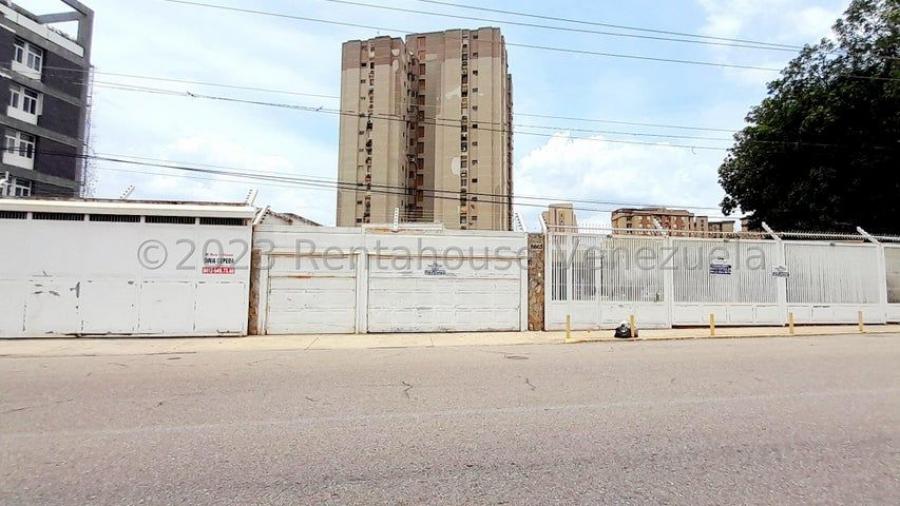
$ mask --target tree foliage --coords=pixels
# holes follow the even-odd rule
[[[751,216],[751,225],[766,221],[776,229],[845,230],[861,226],[871,232],[900,232],[900,0],[853,0],[843,17],[834,24],[835,40],[824,39],[815,45],[806,47],[781,73],[780,78],[768,84],[768,96],[747,115],[748,126],[735,135],[735,143],[719,170],[720,182],[727,194],[721,205],[724,213],[730,214],[739,208]]]

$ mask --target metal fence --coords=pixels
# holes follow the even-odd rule
[[[887,293],[887,319],[891,322],[900,322],[900,245],[886,245],[884,246]]]
[[[546,232],[545,278],[550,287],[545,292],[545,325],[548,330],[563,329],[568,316],[573,329],[611,329],[634,314],[641,329],[709,324],[711,314],[719,325],[783,325],[792,313],[796,323],[856,323],[861,313],[869,324],[900,320],[900,244],[884,244],[868,235],[821,238],[790,234],[725,234],[702,237],[671,236],[664,232],[602,229],[556,228]]]

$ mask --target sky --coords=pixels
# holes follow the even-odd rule
[[[178,164],[208,164],[237,170],[337,179],[338,117],[330,114],[114,89],[107,83],[122,83],[168,90],[315,107],[338,108],[339,83],[341,42],[381,35],[404,36],[400,32],[351,27],[217,10],[156,0],[82,0],[96,12],[93,61],[97,72],[91,126],[92,151],[99,155],[143,157]],[[540,127],[516,126],[513,181],[516,196],[605,202],[576,204],[579,223],[608,226],[609,210],[619,206],[658,205],[691,209],[714,218],[723,195],[716,172],[750,108],[766,96],[766,84],[777,72],[659,62],[508,47],[509,63],[514,85],[514,124]],[[811,44],[830,34],[830,27],[847,6],[848,0],[517,1],[448,0],[456,3],[596,22],[793,45]],[[577,33],[343,5],[322,0],[197,0],[208,3],[410,31],[500,26],[508,43],[781,69],[796,53]],[[335,224],[335,189],[269,185],[201,174],[188,178],[180,171],[95,161],[90,191],[92,197],[117,198],[130,185],[136,186],[131,198],[240,201],[253,189],[259,190],[256,205],[299,214],[326,225]],[[413,0],[357,0],[364,3],[483,18],[558,25],[591,30],[624,32],[620,30],[467,10]],[[110,74],[130,74],[292,91],[325,96],[313,97],[134,79]],[[720,129],[727,131],[690,130],[530,117],[521,114],[531,114]],[[527,230],[539,230],[537,206],[516,206]],[[40,13],[58,9],[58,0],[17,0],[24,8]],[[715,138],[693,139],[659,137],[668,135]],[[518,202],[545,205],[546,201],[524,199]]]

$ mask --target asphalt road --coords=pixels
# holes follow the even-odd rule
[[[135,503],[252,504],[256,503],[527,504],[574,503],[757,504],[900,504],[900,335],[858,336],[503,347],[279,352],[220,352],[127,356],[0,358],[0,502],[7,504],[131,504]]]

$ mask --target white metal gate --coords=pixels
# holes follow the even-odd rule
[[[303,229],[273,225],[258,225],[254,230],[254,246],[260,252],[259,268],[254,273],[256,298],[254,332],[270,334],[401,332],[515,331],[527,329],[527,236],[521,233],[448,231],[431,226],[427,228],[313,228]]]
[[[0,199],[0,283],[0,337],[123,336],[135,337],[245,335],[247,327],[248,293],[252,207],[195,203],[174,204],[119,201]]]
[[[708,324],[710,314],[714,315],[717,323],[723,325],[781,325],[785,320],[784,301],[779,299],[779,278],[773,276],[773,267],[780,264],[780,247],[775,241],[674,238],[672,242],[673,266],[673,325],[699,325]]]
[[[788,311],[794,314],[797,322],[822,324],[837,323],[856,323],[861,311],[867,323],[886,323],[881,297],[883,283],[881,274],[882,266],[882,248],[873,244],[856,244],[803,241],[786,241],[784,245],[787,269],[790,275],[787,279],[786,294]]]
[[[612,328],[634,315],[640,328],[657,328],[675,325],[708,325],[712,315],[718,325],[784,325],[792,312],[797,324],[856,324],[861,313],[866,323],[900,322],[900,245],[880,245],[870,236],[844,236],[844,241],[718,238],[701,238],[637,235],[613,235],[552,230],[547,232],[545,267],[545,329],[561,330],[570,316],[573,329]]]
[[[511,268],[510,262],[491,258],[481,258],[464,261],[460,258],[436,257],[398,257],[386,258],[371,256],[369,260],[368,273],[367,322],[369,332],[449,332],[472,331],[515,331],[520,329],[522,309],[521,291],[522,283],[521,270]]]
[[[266,324],[267,334],[318,333],[354,333],[356,328],[357,278],[357,256],[348,254],[317,255],[293,254],[277,254],[272,256],[268,277],[268,290]]]
[[[892,323],[900,323],[900,244],[884,245],[886,282],[887,294],[887,320]]]
[[[545,280],[550,286],[545,292],[545,327],[550,331],[564,328],[567,315],[571,317],[572,329],[594,329],[614,327],[631,315],[640,314],[642,328],[665,328],[671,325],[663,271],[657,264],[665,253],[665,239],[653,237],[612,237],[603,235],[554,232],[549,234],[546,249]]]

